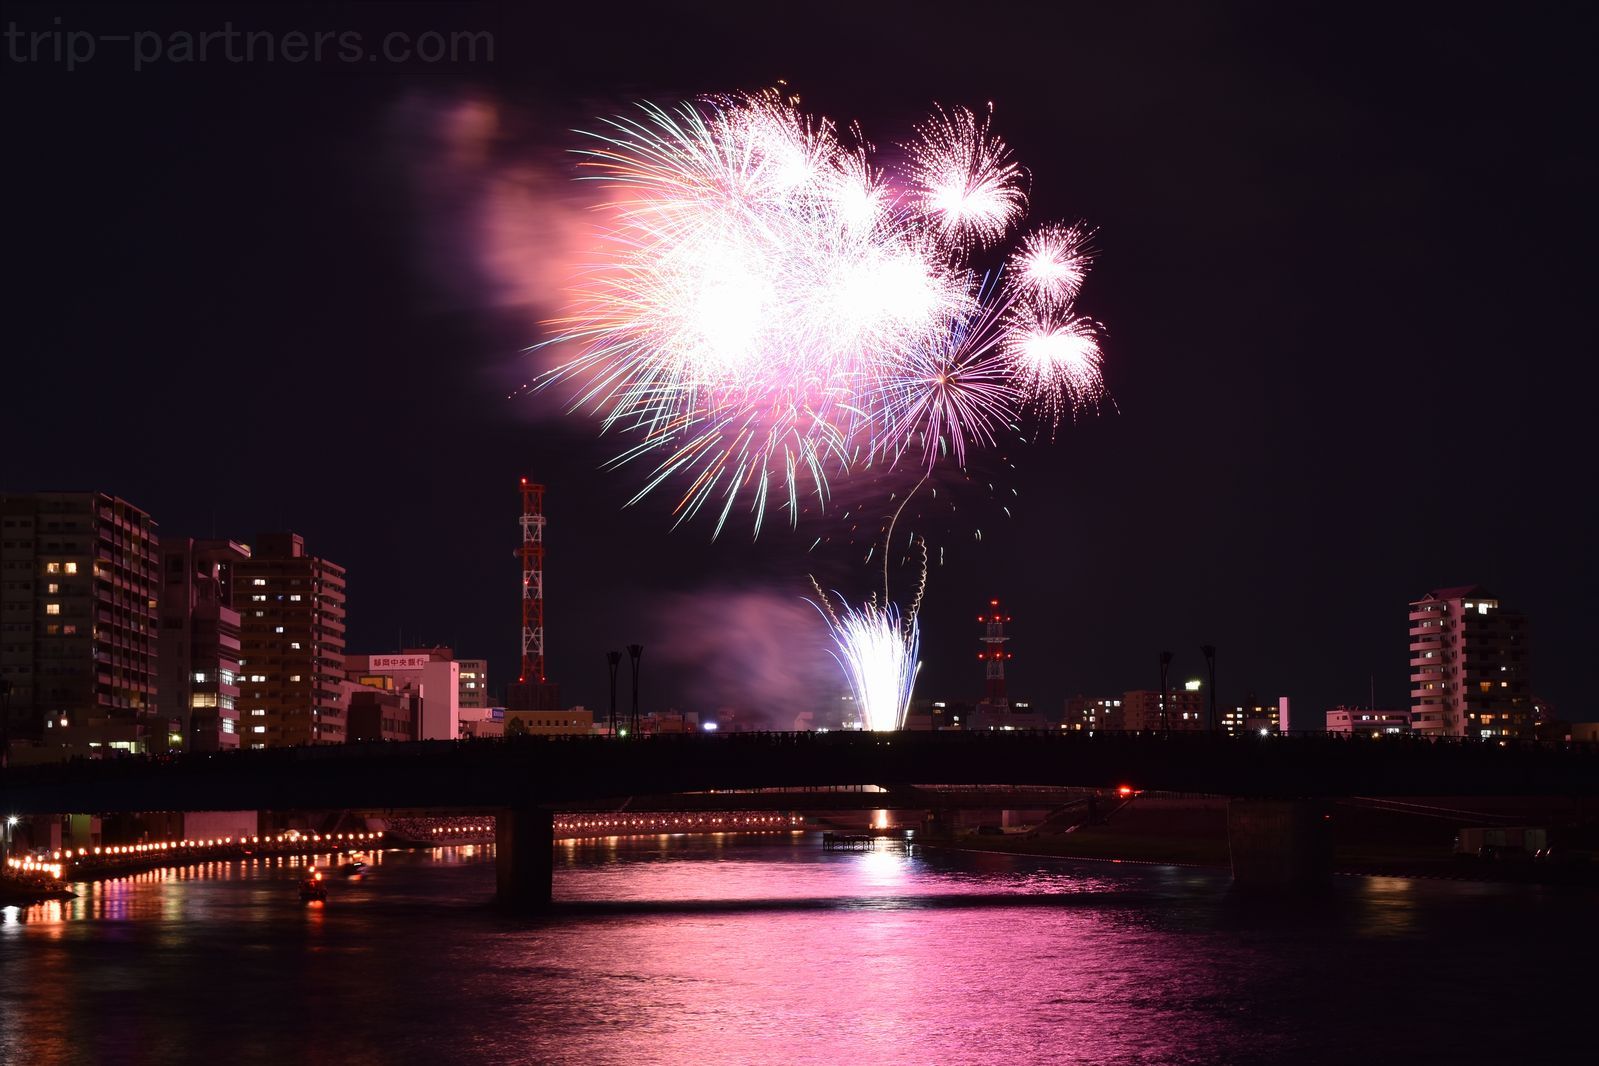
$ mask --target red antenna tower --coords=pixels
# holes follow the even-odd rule
[[[1002,613],[999,599],[991,599],[988,613],[978,616],[978,621],[985,624],[985,633],[980,639],[984,646],[978,657],[986,663],[985,699],[991,703],[1002,705],[1006,703],[1005,673],[1004,663],[1013,656],[1004,651],[1003,645],[1009,639],[1005,634],[1003,626],[1012,619]]]
[[[522,566],[522,650],[519,682],[545,683],[543,570],[544,554],[543,536],[545,521],[543,510],[544,485],[530,483],[525,476],[520,481],[522,504],[520,523],[522,541],[518,553]]]

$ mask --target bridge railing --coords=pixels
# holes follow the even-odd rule
[[[569,749],[594,752],[613,745],[619,750],[769,748],[853,749],[882,745],[901,745],[925,750],[953,746],[1039,745],[1117,749],[1127,745],[1156,745],[1213,751],[1234,745],[1291,745],[1296,748],[1361,746],[1388,751],[1422,752],[1441,749],[1488,751],[1585,753],[1599,759],[1599,743],[1505,738],[1435,737],[1412,734],[1359,734],[1301,731],[1268,734],[1191,730],[1122,731],[1047,729],[1016,730],[976,730],[867,732],[852,730],[658,733],[623,738],[603,735],[531,736],[402,742],[368,741],[344,744],[274,747],[223,753],[184,753],[71,760],[12,767],[0,773],[0,783],[20,787],[92,776],[98,780],[145,775],[158,768],[161,772],[215,774],[224,768],[245,771],[286,769],[338,761],[418,761],[469,764],[512,751]]]

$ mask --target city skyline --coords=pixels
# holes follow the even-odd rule
[[[569,129],[632,104],[787,83],[822,112],[886,130],[935,104],[994,105],[996,126],[1029,159],[1040,217],[1083,218],[1098,229],[1096,270],[1082,306],[1107,326],[1105,374],[1114,409],[994,458],[996,492],[957,493],[960,510],[924,523],[944,550],[924,607],[920,695],[977,695],[970,616],[997,595],[1014,617],[1012,691],[1038,704],[1156,685],[1159,651],[1174,650],[1176,676],[1202,676],[1201,644],[1215,644],[1223,701],[1288,694],[1300,708],[1407,703],[1404,605],[1431,589],[1480,582],[1533,619],[1534,691],[1563,716],[1584,717],[1585,616],[1565,587],[1584,567],[1587,523],[1562,465],[1581,448],[1576,407],[1592,372],[1564,356],[1580,347],[1580,255],[1566,222],[1587,212],[1561,177],[1585,159],[1561,63],[1529,65],[1517,78],[1488,76],[1489,58],[1530,48],[1530,28],[1485,35],[1486,16],[1465,11],[1445,26],[1401,15],[1371,38],[1354,15],[1296,43],[1315,80],[1281,93],[1279,39],[1237,18],[1197,19],[1174,7],[1153,24],[1108,12],[1071,13],[1081,63],[1048,69],[1019,55],[939,54],[930,25],[870,15],[846,49],[874,57],[871,77],[818,48],[811,23],[730,50],[714,17],[686,14],[691,52],[658,56],[638,38],[577,65],[527,43],[594,32],[593,16],[568,12],[537,28],[501,11],[495,64],[421,86],[371,75],[328,95],[278,69],[247,69],[199,94],[172,69],[134,82],[86,69],[17,121],[38,159],[12,190],[20,249],[33,268],[14,287],[27,315],[9,372],[18,394],[43,396],[11,419],[27,449],[7,448],[0,484],[10,491],[99,488],[147,508],[171,535],[238,538],[292,529],[352,572],[351,646],[367,651],[438,642],[486,658],[501,679],[516,658],[515,477],[549,485],[548,660],[567,704],[605,705],[605,651],[642,642],[646,692],[727,703],[725,674],[826,669],[824,631],[798,629],[808,567],[828,586],[863,596],[865,543],[806,551],[829,526],[770,524],[758,542],[671,522],[662,504],[623,509],[637,475],[599,470],[609,444],[513,392],[531,373],[521,349],[543,338],[521,292],[499,290],[458,238],[479,201],[426,167],[441,147],[428,117],[467,111],[498,129],[482,181],[507,181],[527,160],[562,162]],[[230,429],[219,445],[193,449],[185,411],[209,410],[222,395]],[[727,661],[726,617],[766,619],[750,664]],[[108,283],[88,305],[70,282],[84,254],[103,264]],[[1484,276],[1480,187],[1502,198]],[[72,389],[74,432],[59,437],[53,401]],[[115,446],[131,411],[151,450]],[[108,171],[141,205],[93,195]],[[206,265],[243,247],[254,250],[221,276]],[[193,170],[154,165],[178,142]],[[198,122],[220,130],[203,145],[180,140]],[[1518,166],[1531,150],[1565,165]],[[330,472],[310,483],[295,473],[310,463]],[[325,403],[312,432],[308,388]],[[1420,46],[1438,32],[1454,51]]]

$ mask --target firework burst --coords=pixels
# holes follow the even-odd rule
[[[1001,242],[1026,209],[1027,195],[1023,184],[1024,174],[1004,142],[990,132],[989,116],[980,117],[965,107],[939,111],[916,128],[916,139],[906,147],[910,155],[908,175],[922,211],[935,220],[942,237],[952,245],[965,249],[991,246]]]
[[[1007,337],[1013,304],[1027,303],[1066,316],[1087,263],[1076,228],[1045,227],[1023,248],[1025,284],[982,280],[967,260],[974,250],[1001,242],[1025,210],[1024,173],[983,117],[963,108],[941,110],[918,127],[898,182],[877,165],[861,133],[808,115],[789,96],[773,92],[705,98],[670,110],[645,104],[636,116],[606,121],[580,153],[581,175],[602,189],[593,253],[549,342],[575,354],[543,379],[570,386],[573,407],[594,413],[603,430],[630,438],[613,464],[654,464],[633,502],[674,485],[679,522],[710,509],[719,532],[740,504],[752,514],[757,535],[767,511],[781,506],[795,523],[806,500],[825,507],[832,479],[869,465],[892,468],[913,454],[929,470],[944,456],[964,467],[970,447],[993,445],[1025,401],[1059,413],[1045,395],[1068,378],[1034,373]]]
[[[1003,350],[1026,401],[1057,426],[1064,415],[1095,403],[1102,393],[1101,356],[1096,325],[1088,319],[1050,311],[1030,303],[1017,304],[1010,313]]]
[[[1084,246],[1090,234],[1079,227],[1050,224],[1026,236],[1008,261],[1010,285],[1020,298],[1031,300],[1050,308],[1070,308],[1084,281],[1092,258]]]

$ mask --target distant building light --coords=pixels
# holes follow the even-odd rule
[[[718,728],[718,723],[714,721],[708,721],[703,724],[703,731],[710,732],[715,732]]]
[[[1188,691],[1198,691],[1201,687],[1201,681],[1197,679],[1186,681],[1185,688]]]

